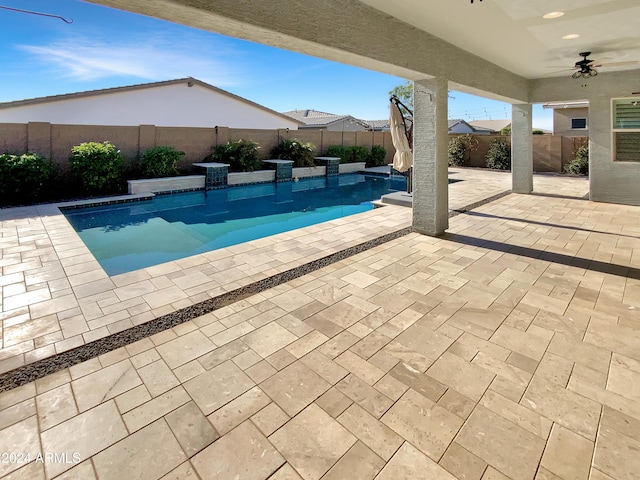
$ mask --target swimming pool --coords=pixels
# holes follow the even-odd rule
[[[406,188],[406,180],[402,178],[366,176],[357,174],[305,179],[298,182],[272,183],[157,196],[147,201],[99,206],[62,211],[107,274],[111,276],[319,223],[372,209],[372,202],[387,193]]]

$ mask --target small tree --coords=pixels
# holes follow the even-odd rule
[[[230,141],[225,144],[215,146],[213,152],[204,160],[217,162],[230,164],[229,171],[234,172],[250,172],[259,169],[262,163],[258,156],[259,144],[241,139],[236,141]]]
[[[81,183],[85,191],[92,194],[109,193],[119,190],[122,175],[123,165],[123,159],[118,149],[107,140],[101,143],[93,142],[86,142],[72,148],[71,155],[69,159],[73,176]]]
[[[414,86],[412,81],[407,80],[402,84],[397,86],[388,92],[390,96],[395,96],[399,98],[401,102],[405,104],[408,108],[413,109],[413,92]],[[404,116],[410,115],[404,107],[400,106],[400,110]]]
[[[294,162],[293,167],[306,167],[315,166],[314,157],[315,146],[310,143],[303,143],[296,139],[283,139],[271,150],[271,156],[277,159],[291,160]]]
[[[385,164],[386,153],[386,149],[379,145],[374,145],[371,147],[371,151],[366,161],[366,167],[374,167],[381,166]]]
[[[486,163],[487,167],[492,169],[509,170],[511,162],[511,148],[509,143],[501,139],[495,139],[490,145],[489,151],[486,156]]]
[[[569,174],[580,175],[588,175],[589,171],[589,154],[588,145],[583,145],[576,150],[575,157],[572,161],[565,166],[565,172]]]

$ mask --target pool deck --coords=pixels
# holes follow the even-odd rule
[[[199,305],[235,292],[222,306],[158,332],[0,394],[0,452],[30,453],[32,462],[0,462],[1,478],[124,478],[184,478],[329,479],[338,478],[501,480],[632,480],[640,469],[640,256],[640,208],[586,201],[587,179],[536,174],[533,195],[510,194],[450,218],[449,232],[437,239],[403,231],[411,224],[411,209],[392,206],[118,276],[107,277],[55,205],[0,210],[2,317],[0,372],[8,372],[101,339],[107,342],[116,335],[168,316],[193,315]],[[459,210],[510,190],[510,174],[469,169],[451,169],[451,177],[465,181],[449,185],[451,211]],[[59,455],[46,461],[33,461],[37,453]],[[398,238],[376,243],[376,238],[396,233]],[[271,287],[268,278],[281,278]]]

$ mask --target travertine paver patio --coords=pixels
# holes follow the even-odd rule
[[[377,479],[554,480],[632,480],[640,469],[640,309],[640,207],[595,203],[561,195],[581,193],[575,182],[562,183],[545,176],[557,197],[513,194],[450,219],[450,232],[440,238],[409,234],[130,345],[0,394],[0,452],[31,455],[27,465],[14,456],[0,463],[0,476],[7,478],[119,478]]]

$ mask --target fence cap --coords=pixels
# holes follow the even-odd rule
[[[228,167],[231,165],[229,164],[219,163],[213,162],[209,162],[207,163],[195,163],[192,165],[199,167],[207,168],[224,167]]]

